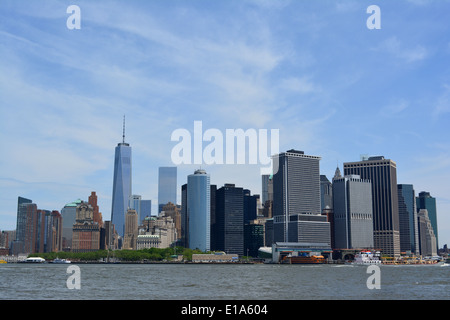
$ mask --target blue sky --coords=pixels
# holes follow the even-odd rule
[[[156,203],[158,166],[171,166],[172,132],[180,127],[193,132],[194,120],[202,121],[203,129],[280,129],[280,151],[293,148],[321,157],[321,172],[331,179],[338,164],[359,160],[361,154],[382,155],[397,162],[398,183],[414,184],[416,192],[428,191],[437,198],[440,246],[450,242],[450,32],[450,2],[445,0],[353,1],[260,0],[114,1],[16,1],[2,0],[0,6],[0,150],[0,231],[16,228],[17,196],[30,197],[41,209],[60,210],[67,203],[80,198],[86,200],[92,190],[98,193],[100,210],[105,220],[110,220],[114,153],[114,148],[122,138],[122,119],[126,115],[126,139],[133,147],[133,192]],[[259,194],[262,188],[258,165],[205,166],[214,184],[234,183]],[[81,30],[68,30],[66,8],[74,3],[81,8]],[[381,8],[381,30],[368,30],[366,8],[374,3]],[[198,165],[181,165],[178,170],[178,185],[182,185]]]

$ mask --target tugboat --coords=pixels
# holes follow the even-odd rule
[[[360,252],[356,255],[354,261],[350,264],[359,265],[381,265],[382,261],[381,261],[379,252],[374,253],[368,250],[365,250]]]

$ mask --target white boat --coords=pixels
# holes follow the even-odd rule
[[[22,261],[25,263],[44,263],[46,260],[40,257],[30,257],[32,258],[28,258]]]
[[[368,250],[363,250],[365,251],[362,251],[356,255],[354,260],[351,264],[360,265],[381,265],[382,261],[381,261],[379,253],[374,253]]]
[[[52,263],[59,264],[69,264],[72,262],[70,261],[65,259],[55,258],[52,262]]]

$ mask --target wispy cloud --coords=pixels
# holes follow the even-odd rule
[[[405,46],[396,36],[392,36],[381,43],[375,50],[383,52],[383,51],[387,53],[392,55],[399,60],[407,63],[411,63],[423,60],[427,58],[429,54],[427,48],[422,45]]]

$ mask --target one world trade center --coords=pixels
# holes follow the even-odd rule
[[[123,238],[124,234],[124,227],[125,215],[128,209],[129,198],[132,193],[132,179],[131,148],[129,144],[125,142],[125,118],[124,116],[123,131],[123,141],[117,145],[115,149],[114,175],[113,182],[112,208],[111,215],[111,221],[117,231],[118,235]]]

